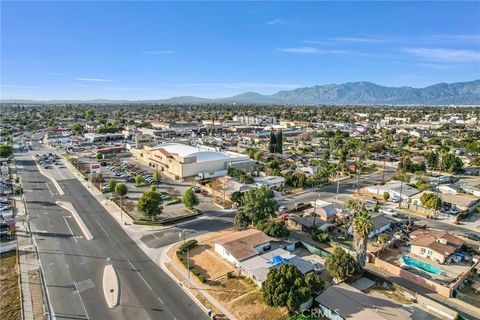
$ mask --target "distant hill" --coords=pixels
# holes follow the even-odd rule
[[[356,104],[377,105],[381,104],[412,105],[480,105],[480,79],[471,82],[441,83],[423,88],[403,87],[388,87],[369,82],[350,82],[342,84],[331,84],[281,91],[271,95],[264,95],[253,92],[248,92],[230,97],[211,99],[189,96],[172,97],[168,99],[154,100],[107,100],[103,99],[79,101],[75,100],[40,101],[20,100],[3,100],[3,102],[33,103],[37,102],[50,103],[115,103],[122,104],[129,103],[184,104],[223,103],[253,104]]]

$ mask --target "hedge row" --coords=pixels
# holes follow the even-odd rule
[[[191,239],[182,244],[179,248],[177,252],[180,252],[182,254],[186,252],[186,251],[191,249],[195,247],[198,243],[198,241],[194,239]]]
[[[182,244],[176,252],[177,257],[185,267],[190,269],[190,273],[191,271],[202,283],[206,283],[207,279],[205,275],[201,273],[200,272],[199,270],[195,269],[193,265],[189,265],[187,260],[184,256],[185,252],[193,248],[198,244],[197,240],[193,239]]]

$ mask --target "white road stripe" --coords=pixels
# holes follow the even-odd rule
[[[104,228],[99,222],[96,218],[95,220],[96,222],[107,236],[108,237],[110,238],[109,234],[108,234]]]
[[[89,317],[86,309],[82,298],[77,286],[76,282],[74,280],[74,284],[79,297],[86,316],[87,320],[89,319]]]
[[[143,277],[135,267],[129,259],[128,260],[128,261],[130,265],[143,281],[147,286],[150,290],[154,290],[152,288]]]
[[[46,185],[48,189],[52,196],[53,196],[53,193],[51,189],[50,188],[48,183],[46,183]]]
[[[78,244],[78,241],[67,221],[65,216],[63,216],[63,218],[68,228],[69,229],[72,236],[76,243],[77,242]]]

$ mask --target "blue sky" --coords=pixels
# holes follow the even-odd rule
[[[382,85],[422,87],[440,82],[468,81],[480,78],[480,2],[270,2],[43,2],[1,1],[1,98],[48,99],[154,99],[182,95],[192,95],[204,97],[224,97],[248,91],[268,93],[305,86],[353,81],[371,81]]]

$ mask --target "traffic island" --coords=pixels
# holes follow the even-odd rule
[[[119,305],[120,297],[120,291],[119,280],[116,272],[112,264],[110,264],[105,266],[103,276],[103,288],[104,294],[107,304],[109,308],[113,308]]]

